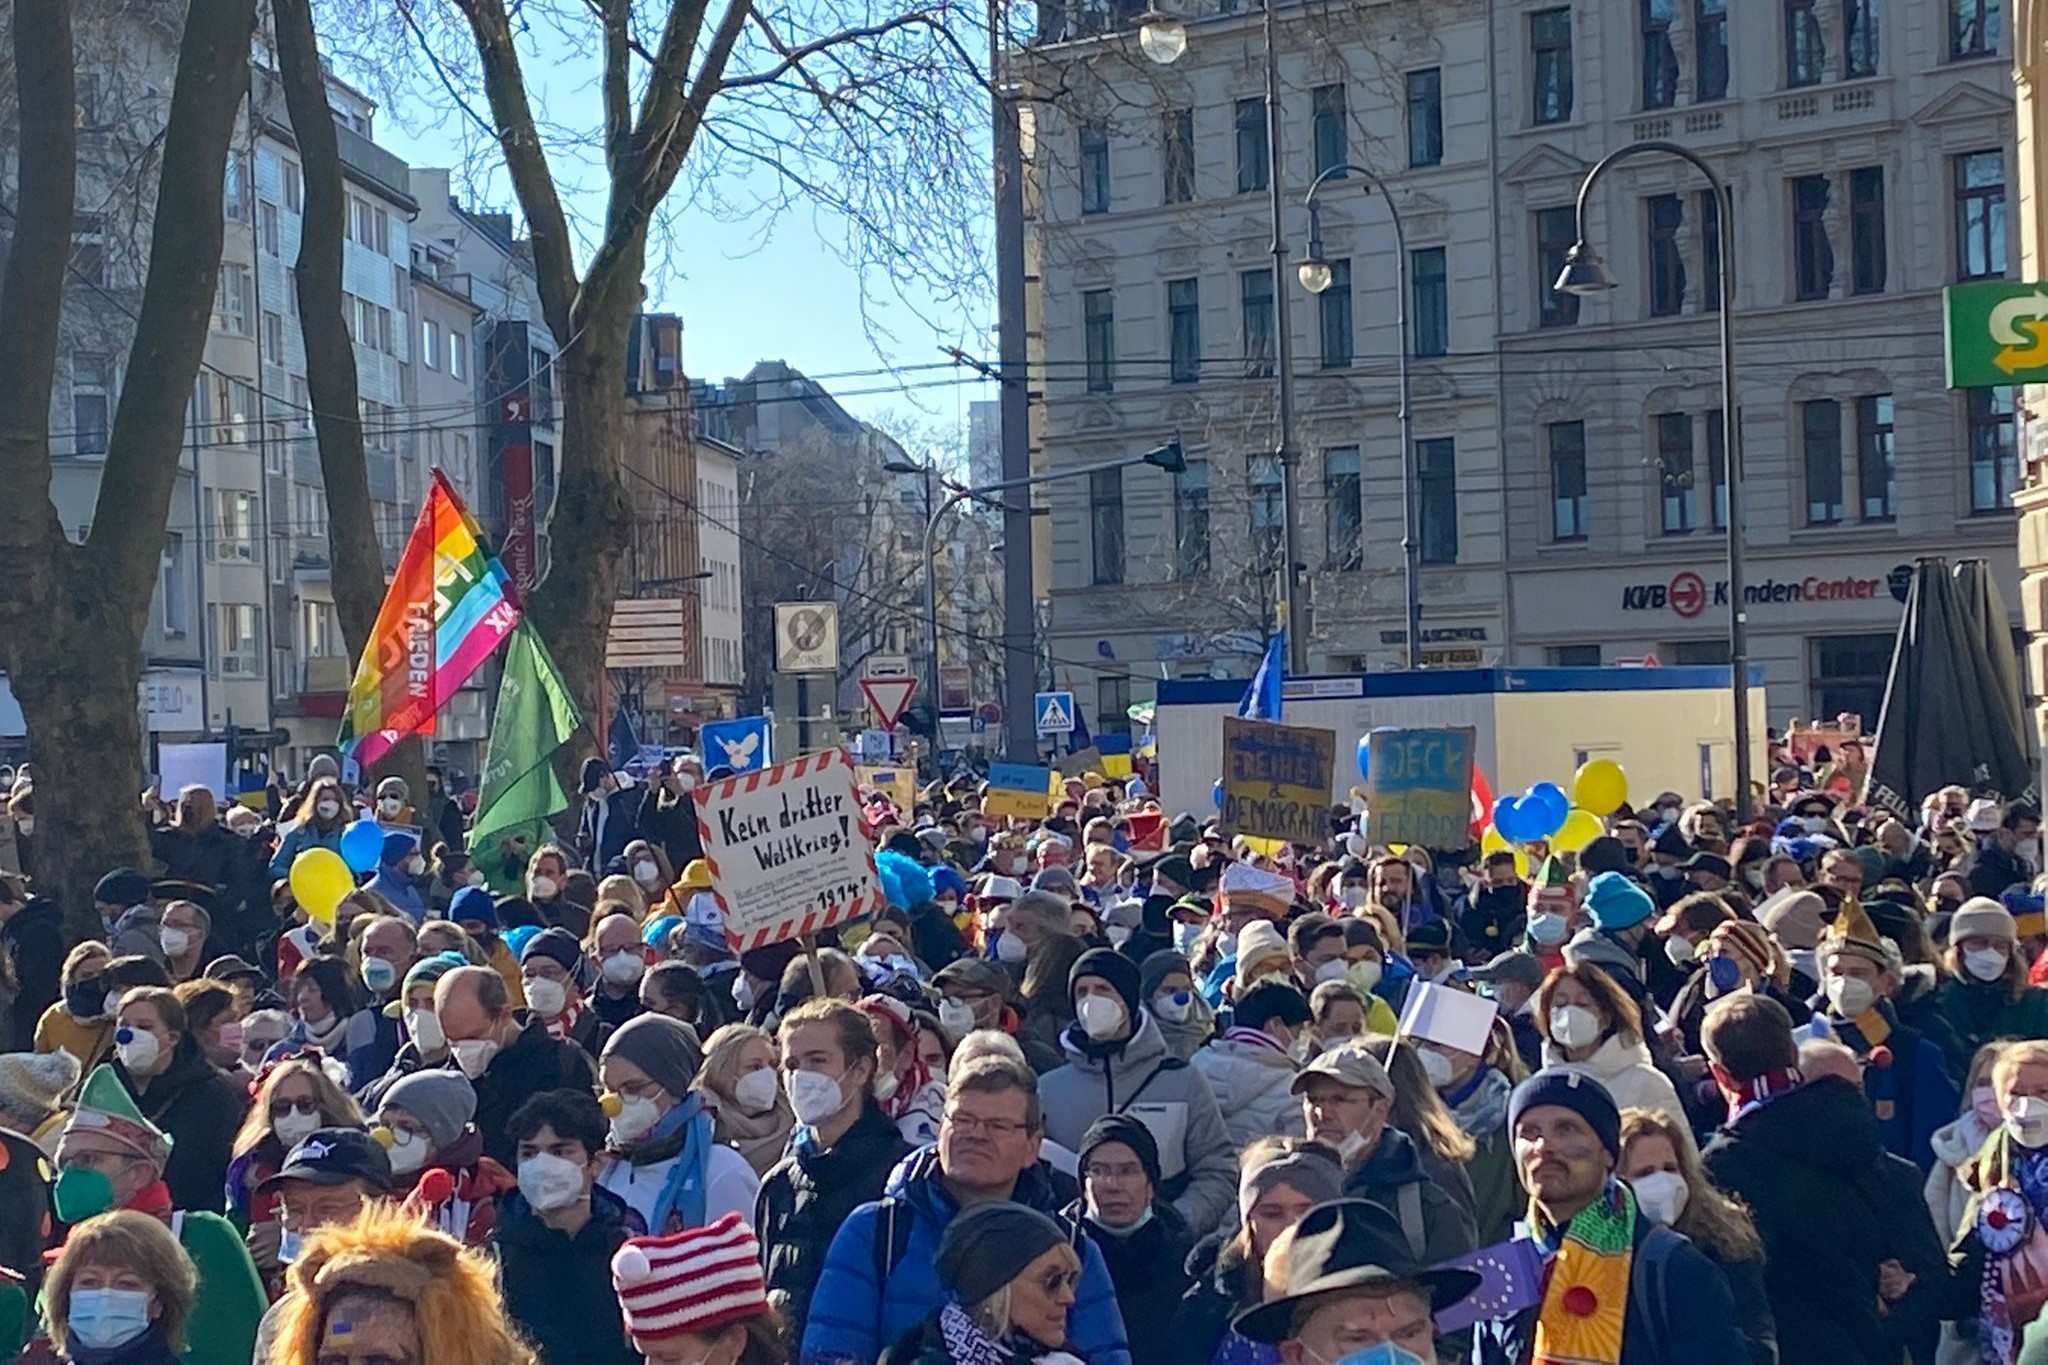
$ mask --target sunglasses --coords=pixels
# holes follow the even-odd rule
[[[295,1100],[279,1098],[271,1100],[268,1107],[269,1116],[274,1120],[282,1119],[295,1110],[302,1115],[315,1115],[318,1111],[318,1103],[313,1097],[303,1097]]]
[[[1077,1270],[1054,1270],[1048,1272],[1037,1281],[1041,1290],[1048,1295],[1056,1295],[1063,1287],[1069,1290],[1077,1290],[1082,1274]]]

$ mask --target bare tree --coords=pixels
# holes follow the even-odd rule
[[[38,848],[37,882],[64,903],[73,933],[99,933],[91,892],[96,878],[111,866],[147,864],[146,829],[137,802],[124,799],[140,750],[140,643],[157,578],[189,398],[201,362],[223,249],[223,187],[230,142],[249,77],[248,55],[255,0],[191,0],[178,50],[176,78],[163,135],[148,270],[89,534],[70,541],[52,502],[50,419],[78,181],[76,58],[71,0],[14,4],[11,30],[17,145],[15,228],[0,289],[0,484],[0,552],[10,570],[0,581],[0,650],[39,762],[38,816],[54,834]]]

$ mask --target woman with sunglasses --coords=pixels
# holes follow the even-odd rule
[[[882,1365],[975,1365],[996,1359],[1018,1365],[1062,1354],[1076,1360],[1067,1343],[1068,1318],[1082,1270],[1071,1229],[1045,1214],[1012,1202],[993,1202],[970,1208],[950,1220],[940,1240],[935,1268],[950,1299],[881,1355]]]
[[[365,1118],[356,1102],[327,1075],[317,1057],[297,1057],[268,1065],[253,1084],[255,1099],[231,1145],[232,1159],[225,1174],[228,1217],[244,1235],[252,1258],[273,1291],[280,1287],[282,1270],[278,1253],[282,1228],[275,1192],[259,1192],[263,1182],[279,1170],[288,1151],[311,1132],[324,1127],[365,1127]]]

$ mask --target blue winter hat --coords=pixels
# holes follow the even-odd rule
[[[506,930],[503,935],[504,942],[515,958],[523,963],[526,946],[541,932],[541,925],[522,925]]]
[[[1638,925],[1652,914],[1655,908],[1653,898],[1638,884],[1620,872],[1609,871],[1598,874],[1588,884],[1585,900],[1588,912],[1595,926],[1604,931],[1619,931]]]
[[[382,862],[389,866],[396,866],[412,855],[418,847],[420,841],[416,835],[408,831],[398,831],[385,834],[382,849]]]
[[[1507,1125],[1510,1133],[1516,1129],[1523,1114],[1534,1108],[1548,1106],[1562,1107],[1579,1115],[1589,1126],[1608,1152],[1618,1160],[1621,1152],[1620,1113],[1612,1095],[1601,1082],[1581,1072],[1560,1067],[1549,1067],[1535,1073],[1519,1084],[1510,1095]]]
[[[458,924],[478,923],[489,929],[497,929],[500,925],[495,899],[485,887],[465,887],[452,897],[447,917]]]
[[[643,942],[647,945],[666,951],[669,936],[672,930],[685,922],[681,916],[673,915],[663,915],[648,922],[643,931]]]
[[[950,865],[941,864],[932,868],[930,874],[935,897],[949,893],[957,899],[964,900],[967,893],[967,887],[964,879],[960,873]]]

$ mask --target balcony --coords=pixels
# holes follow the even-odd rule
[[[343,714],[351,675],[350,661],[342,655],[324,655],[299,660],[297,667],[297,700],[304,715],[337,718]]]

